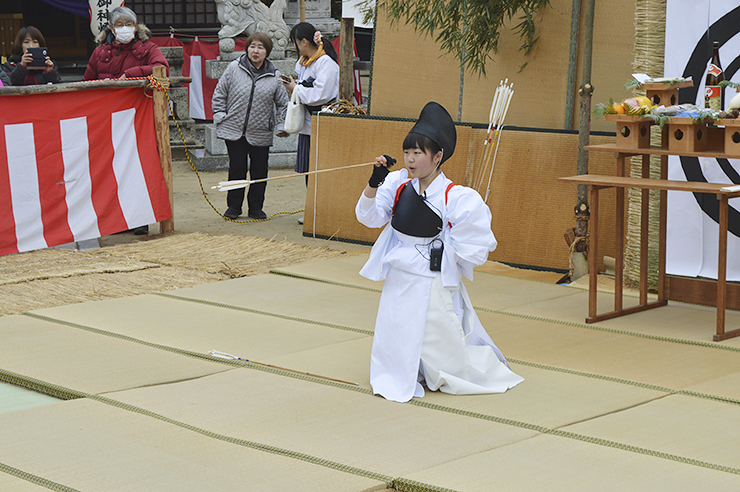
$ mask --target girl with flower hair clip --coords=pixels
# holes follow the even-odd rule
[[[298,91],[300,102],[306,106],[306,113],[303,127],[299,133],[297,156],[295,171],[301,173],[308,171],[310,150],[311,116],[313,112],[320,111],[322,106],[329,104],[337,99],[339,91],[339,67],[337,63],[338,56],[330,41],[322,36],[311,23],[303,22],[294,25],[290,33],[290,38],[300,56],[294,68],[298,76],[297,82],[293,77],[283,82],[288,92]]]

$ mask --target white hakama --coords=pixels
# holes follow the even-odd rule
[[[383,231],[373,247],[369,259],[360,273],[371,280],[385,280],[379,306],[372,349],[370,381],[374,392],[390,400],[402,402],[424,395],[423,381],[429,389],[452,394],[501,393],[521,382],[522,378],[511,371],[503,355],[485,331],[476,315],[462,281],[462,276],[472,279],[472,268],[487,261],[488,252],[495,249],[496,242],[490,228],[491,216],[489,210],[475,190],[460,186],[453,186],[446,197],[449,180],[441,173],[426,190],[426,200],[443,219],[444,226],[441,236],[444,248],[441,273],[430,271],[427,251],[431,238],[417,238],[400,233],[388,225]],[[374,200],[362,195],[356,207],[357,220],[370,227],[381,227],[389,222],[397,189],[409,179],[404,169],[389,174]],[[413,179],[412,184],[418,193],[418,181]]]

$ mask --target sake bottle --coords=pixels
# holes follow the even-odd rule
[[[705,108],[721,111],[724,107],[723,92],[719,84],[724,80],[723,73],[719,58],[719,42],[714,40],[712,59],[708,69],[705,81]]]

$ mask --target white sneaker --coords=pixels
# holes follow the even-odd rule
[[[304,217],[300,217],[297,219],[299,224],[303,224],[304,222]]]

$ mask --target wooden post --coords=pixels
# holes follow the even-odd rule
[[[299,0],[299,16],[300,22],[305,22],[305,0]]]
[[[173,218],[160,222],[160,232],[168,232],[174,230],[174,210],[171,155],[169,127],[167,101],[167,97],[164,91],[154,89],[153,94],[155,127],[157,144],[160,161],[168,194],[171,209],[173,213]],[[164,66],[155,66],[153,70],[154,77],[158,79],[163,79],[167,78],[166,70]]]
[[[354,83],[353,79],[354,73],[353,67],[354,63],[354,18],[341,18],[341,26],[340,67],[340,73],[339,88],[340,98],[348,99],[353,102],[354,90]]]

